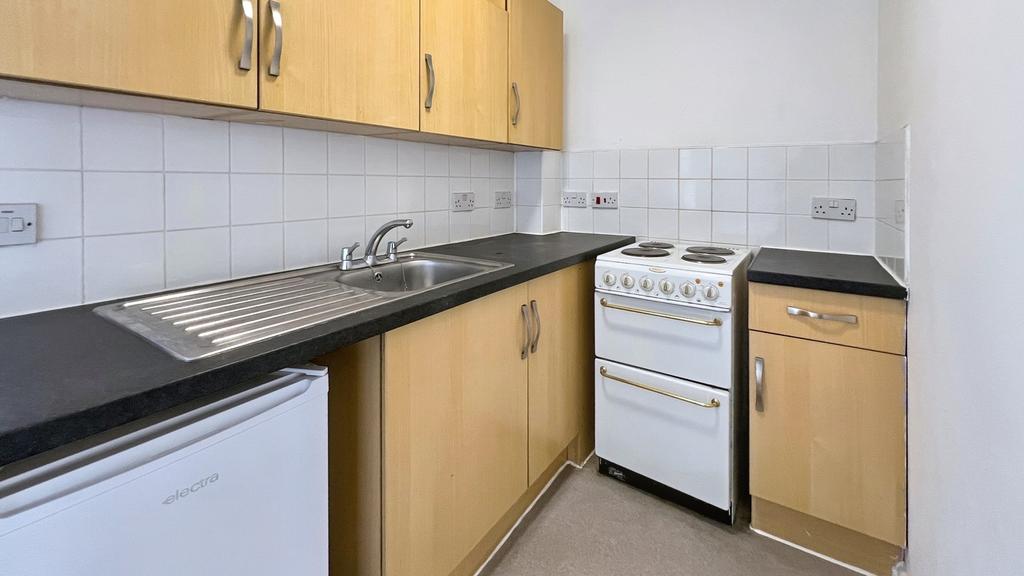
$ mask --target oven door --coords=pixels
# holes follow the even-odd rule
[[[595,315],[595,352],[597,357],[647,369],[726,389],[732,387],[733,361],[733,321],[731,312],[717,311],[675,303],[649,300],[615,294],[596,292],[594,305]]]
[[[595,367],[596,455],[724,510],[730,510],[732,488],[730,426],[730,392],[598,359]]]

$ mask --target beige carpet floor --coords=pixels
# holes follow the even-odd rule
[[[763,576],[850,576],[855,573],[749,531],[747,521],[729,527],[597,473],[596,458],[592,458],[585,469],[566,469],[481,574],[488,576]]]

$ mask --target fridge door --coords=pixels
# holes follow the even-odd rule
[[[209,574],[232,575],[327,574],[327,377],[283,372],[248,390],[0,482],[0,552],[4,576],[101,576]]]

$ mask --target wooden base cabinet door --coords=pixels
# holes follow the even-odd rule
[[[257,103],[257,81],[255,41],[255,0],[180,0],[175,2],[136,0],[0,0],[3,23],[0,33],[0,75],[31,80],[241,107],[255,108]],[[240,63],[248,48],[251,69],[241,69]],[[245,42],[247,29],[253,32],[251,45]],[[252,25],[248,23],[243,6],[252,16]]]
[[[498,142],[508,142],[508,14],[501,3],[490,0],[421,0],[420,107],[420,128],[423,132]]]
[[[583,387],[592,380],[592,341],[587,321],[590,303],[589,293],[583,294],[590,282],[585,283],[581,271],[587,267],[582,264],[528,282],[533,337],[529,362],[529,478],[531,485],[577,435],[580,430],[582,395]],[[581,314],[581,300],[585,305]]]
[[[527,489],[527,361],[522,355],[525,333],[522,306],[526,301],[526,285],[514,287],[397,329],[384,335],[384,573],[390,576],[444,576],[449,575]]]
[[[273,10],[267,0],[259,0],[261,4],[260,67],[260,110],[415,130],[419,127],[418,95],[419,91],[419,0],[281,0]],[[275,57],[278,46],[274,13],[275,8],[280,16],[281,41],[279,57]]]
[[[750,490],[752,495],[899,546],[905,545],[906,529],[905,368],[902,356],[752,331],[750,337]]]
[[[510,90],[509,143],[560,150],[562,144],[563,116],[563,13],[547,0],[509,0],[509,70]]]

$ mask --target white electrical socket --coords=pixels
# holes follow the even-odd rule
[[[512,192],[509,190],[504,190],[500,191],[495,191],[494,196],[494,208],[511,208],[512,204]]]
[[[452,193],[452,211],[472,211],[475,207],[475,193],[471,192]]]
[[[856,220],[856,200],[839,198],[813,197],[812,201],[811,214],[813,218],[835,220],[853,221]]]
[[[561,205],[564,207],[577,207],[586,208],[588,204],[588,194],[584,192],[563,191],[561,197]]]
[[[598,192],[589,194],[589,205],[594,208],[605,209],[618,209],[618,192]]]

